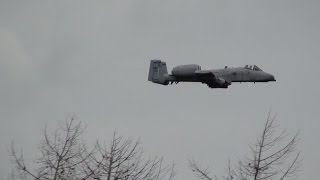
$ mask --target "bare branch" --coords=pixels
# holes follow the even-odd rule
[[[213,180],[213,179],[209,177],[209,173],[208,168],[204,168],[200,167],[196,161],[192,159],[193,160],[189,160],[189,166],[191,169],[195,174],[195,175],[201,179]],[[217,180],[217,177],[216,178]]]
[[[274,125],[275,117],[271,117],[269,113],[261,135],[254,146],[250,148],[252,152],[252,158],[241,162],[242,167],[239,166],[237,173],[239,175],[241,174],[247,177],[251,177],[255,180],[279,179],[283,179],[294,174],[297,170],[299,166],[299,155],[297,155],[293,162],[289,166],[284,172],[282,170],[285,165],[287,160],[294,151],[297,144],[298,140],[299,133],[296,133],[290,140],[286,142],[289,137],[285,129],[281,130],[277,136],[276,134],[278,130],[278,126]],[[278,147],[282,145],[282,148],[278,148]]]
[[[140,140],[134,140],[130,138],[126,139],[120,136],[118,136],[116,132],[114,132],[112,140],[108,147],[105,142],[103,146],[99,143],[97,143],[96,148],[98,154],[89,158],[89,162],[86,163],[91,165],[93,169],[98,169],[94,171],[89,172],[92,173],[97,177],[109,180],[114,179],[137,180],[148,179],[152,179],[159,180],[165,178],[172,179],[175,174],[174,169],[174,165],[170,166],[163,167],[163,158],[157,158],[157,157],[146,159],[143,158],[143,150],[141,146]]]
[[[276,116],[272,117],[270,112],[266,121],[263,128],[262,132],[258,138],[255,144],[249,146],[251,153],[251,158],[246,158],[238,163],[239,165],[232,167],[229,161],[228,168],[227,177],[222,177],[225,179],[232,179],[235,177],[242,180],[252,179],[255,180],[272,180],[277,179],[281,180],[294,177],[299,170],[301,162],[300,153],[296,154],[293,159],[290,158],[296,150],[296,147],[298,142],[299,132],[290,138],[289,134],[287,132],[285,128],[281,130],[278,126],[274,124]],[[192,170],[200,179],[204,179],[211,180],[208,170],[199,166],[194,160],[189,161],[189,165]],[[291,160],[291,164],[287,162]]]

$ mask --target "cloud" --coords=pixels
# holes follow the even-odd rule
[[[18,39],[15,33],[2,28],[0,28],[0,74],[1,82],[6,82],[9,86],[16,85],[20,81],[24,79],[25,81],[34,72],[34,68],[32,62],[30,61],[30,57],[26,51],[23,45]]]

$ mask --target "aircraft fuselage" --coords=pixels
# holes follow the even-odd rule
[[[167,74],[166,63],[158,60],[152,60],[150,67],[149,76],[149,80],[155,83],[166,85],[170,83],[187,82],[199,82],[207,84],[210,88],[227,88],[233,82],[263,82],[276,81],[274,76],[271,74],[263,71],[255,65],[251,66],[247,65],[245,67],[231,68],[226,67],[222,69],[205,70],[201,70],[201,67],[195,64],[178,66],[173,69],[171,74]]]

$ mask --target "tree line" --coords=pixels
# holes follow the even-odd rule
[[[24,180],[30,179],[41,180],[84,180],[88,179],[103,180],[172,180],[176,178],[176,170],[174,164],[165,164],[162,157],[146,157],[140,139],[125,138],[114,132],[111,141],[107,143],[96,142],[93,148],[89,148],[84,139],[84,133],[86,128],[76,116],[72,116],[59,126],[51,135],[45,127],[43,136],[38,148],[39,152],[39,157],[33,159],[31,164],[26,162],[25,158],[22,151],[18,151],[13,142],[10,149],[11,160],[14,166],[12,173],[7,178],[11,180],[19,179]],[[300,152],[297,152],[297,147],[299,136],[299,131],[290,137],[286,129],[280,129],[275,123],[275,116],[271,117],[270,112],[261,132],[257,137],[257,141],[249,147],[250,151],[250,156],[239,160],[237,164],[228,163],[227,172],[225,176],[219,177],[215,175],[211,176],[209,170],[201,165],[194,159],[189,160],[189,168],[198,179],[215,180],[221,179],[228,180],[278,180],[291,179],[296,176],[300,169],[301,163]]]

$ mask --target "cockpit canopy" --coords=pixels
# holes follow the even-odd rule
[[[253,65],[245,65],[245,67],[243,68],[248,69],[255,71],[261,71],[263,70],[258,67],[259,66]]]

